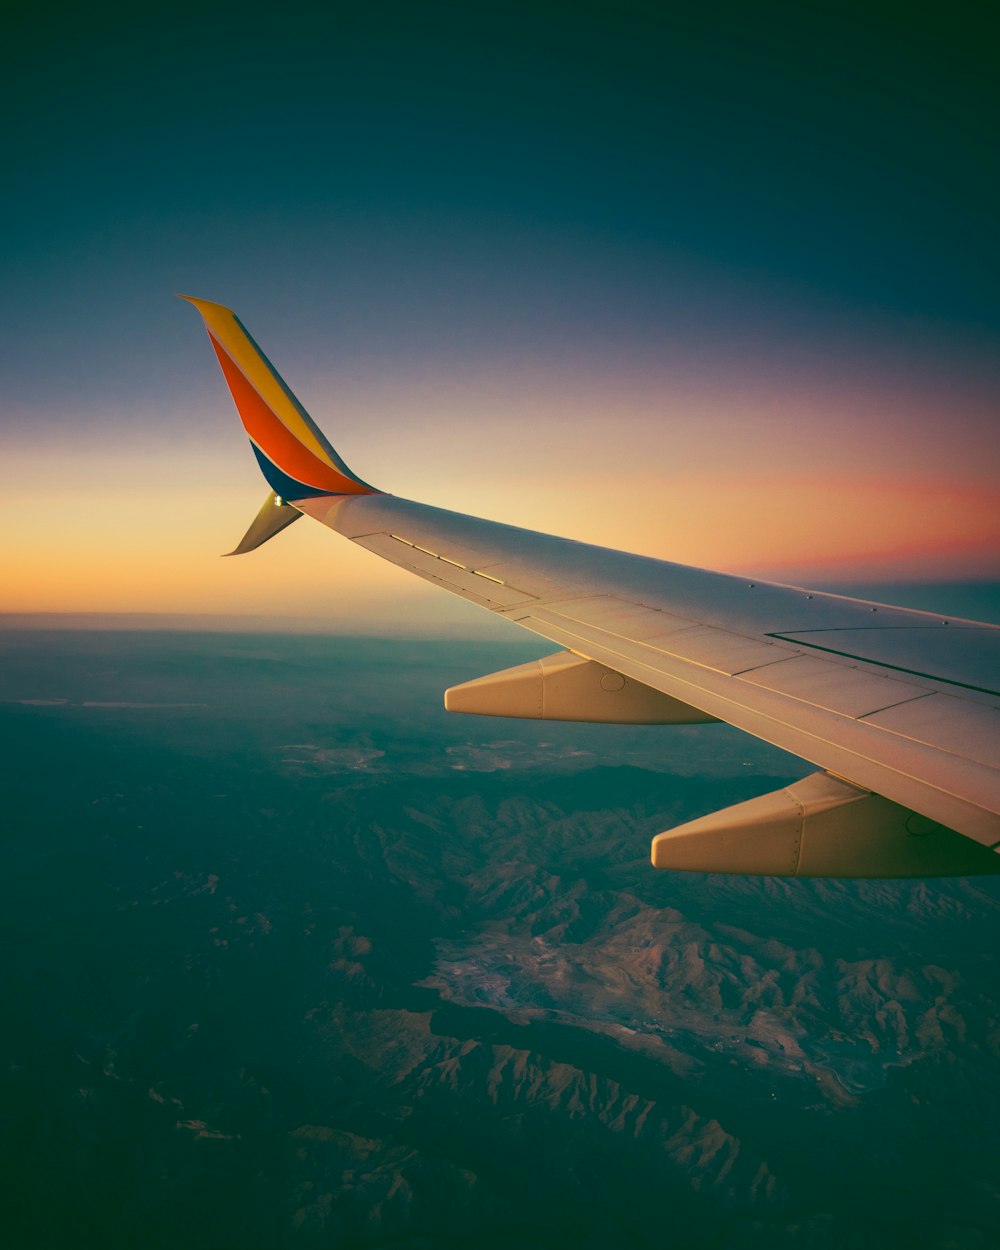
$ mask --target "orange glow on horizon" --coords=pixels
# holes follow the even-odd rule
[[[921,479],[702,475],[672,480],[647,472],[609,477],[590,469],[545,485],[529,473],[516,488],[486,472],[481,483],[437,464],[438,497],[423,500],[518,525],[680,562],[803,583],[828,579],[986,579],[1000,576],[1000,496],[986,484]],[[255,491],[227,482],[224,489],[193,502],[167,483],[120,491],[112,501],[86,484],[62,488],[58,508],[9,494],[3,505],[6,532],[19,534],[0,557],[3,612],[159,612],[288,615],[324,618],[334,626],[398,620],[419,603],[446,616],[454,600],[306,519],[252,555],[221,560],[218,553],[232,549],[259,505]],[[245,466],[234,475],[245,483]]]

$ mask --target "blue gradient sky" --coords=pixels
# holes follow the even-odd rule
[[[6,143],[9,193],[1,207],[5,493],[4,609],[11,611],[285,612],[328,619],[336,627],[376,628],[390,602],[430,625],[458,608],[310,525],[300,525],[256,555],[220,564],[265,493],[196,315],[170,296],[181,290],[233,305],[344,456],[363,477],[398,494],[647,553],[793,580],[996,577],[1000,572],[998,501],[997,103],[986,5],[896,16],[886,7],[715,6],[709,16],[668,6],[370,5],[361,9],[226,5],[30,12],[12,19],[3,88],[20,123]]]

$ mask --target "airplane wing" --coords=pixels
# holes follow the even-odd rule
[[[817,765],[820,771],[786,788],[667,831],[653,839],[652,864],[661,868],[800,876],[919,876],[1000,872],[1000,833],[1000,628],[641,557],[458,514],[391,496],[360,481],[337,455],[230,309],[191,298],[201,314],[271,493],[236,552],[250,551],[304,514],[401,568],[523,626],[565,650],[451,689],[444,696],[448,710],[475,714],[605,722],[678,724],[722,720]]]

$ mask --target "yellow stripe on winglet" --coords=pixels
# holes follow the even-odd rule
[[[333,468],[343,469],[331,459],[328,449],[324,447],[286,394],[282,383],[251,341],[231,310],[220,304],[187,296],[180,296],[198,309],[208,329],[265,402],[289,431],[325,464]]]

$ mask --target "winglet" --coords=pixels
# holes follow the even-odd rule
[[[197,308],[202,317],[243,424],[264,476],[278,497],[291,501],[315,496],[375,494],[380,492],[361,480],[344,463],[232,311],[219,304],[183,295],[179,296]]]
[[[269,492],[262,506],[241,541],[234,550],[225,554],[229,556],[244,554],[255,550],[302,516],[304,514],[287,503],[273,492]]]

